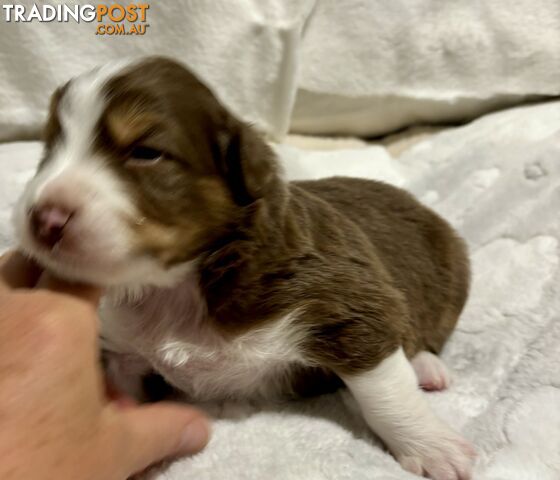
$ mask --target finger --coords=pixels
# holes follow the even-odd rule
[[[132,472],[136,473],[161,460],[196,453],[204,448],[208,442],[210,434],[210,428],[208,420],[203,413],[193,408],[171,403],[162,402],[128,409],[123,411],[127,427],[131,433],[128,444],[128,464]]]
[[[18,288],[32,288],[37,282],[42,272],[41,268],[31,259],[18,251],[9,251],[0,257],[0,290],[8,290]]]
[[[67,294],[86,301],[96,307],[98,305],[103,292],[101,288],[89,285],[77,283],[72,283],[53,276],[52,274],[46,273],[40,278],[37,287],[60,293]]]

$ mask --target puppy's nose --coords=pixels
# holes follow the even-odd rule
[[[58,206],[46,205],[33,208],[30,215],[31,229],[33,234],[38,241],[46,247],[51,248],[63,238],[64,230],[73,213]]]

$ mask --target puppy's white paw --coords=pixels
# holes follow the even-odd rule
[[[447,389],[451,382],[451,376],[447,368],[440,358],[430,352],[422,351],[417,354],[411,361],[412,366],[416,374],[418,381],[418,385],[423,389],[427,391],[437,391]]]
[[[405,469],[415,474],[428,476],[434,480],[470,480],[475,453],[473,447],[464,439],[441,421],[432,411],[424,395],[418,387],[414,370],[401,347],[370,371],[352,376],[341,376],[359,403],[364,417],[370,426],[387,445],[395,457]],[[449,380],[447,372],[438,358],[424,351],[416,360],[416,366],[419,370],[422,383],[443,387]]]
[[[408,441],[403,445],[391,448],[397,460],[405,470],[420,476],[426,476],[434,480],[470,480],[472,476],[472,468],[476,454],[474,449],[469,442],[442,424],[437,430],[430,434],[426,433],[426,437],[419,439],[414,443]]]

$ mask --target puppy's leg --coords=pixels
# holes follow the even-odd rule
[[[418,386],[414,371],[401,347],[384,359],[374,369],[355,374],[340,375],[356,399],[368,424],[383,440],[399,462],[406,470],[419,475],[426,475],[435,480],[466,480],[471,478],[471,468],[475,453],[470,444],[447,426],[432,412]]]
[[[435,355],[426,351],[419,352],[412,360],[411,364],[417,376],[419,386],[426,391],[438,391],[448,388],[451,382],[451,376],[447,368],[441,359]]]
[[[137,355],[131,354],[114,352],[109,350],[103,350],[102,357],[106,380],[109,389],[114,391],[115,394],[123,394],[137,401],[146,401],[143,379],[152,372],[151,366],[143,359]]]

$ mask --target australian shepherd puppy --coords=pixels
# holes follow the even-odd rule
[[[110,372],[121,387],[134,392],[139,378],[154,371],[194,401],[287,397],[324,391],[342,382],[354,396],[367,422],[406,470],[438,480],[469,479],[474,453],[469,443],[443,423],[429,407],[419,386],[427,390],[446,388],[450,378],[437,355],[451,333],[463,308],[469,288],[469,264],[464,243],[446,222],[403,190],[375,181],[347,178],[288,183],[281,177],[276,157],[257,132],[231,115],[202,82],[184,67],[165,58],[150,58],[131,64],[105,67],[73,79],[54,93],[45,132],[45,151],[36,174],[27,187],[16,210],[15,219],[21,248],[49,269],[66,278],[108,288],[101,313],[103,346],[109,353]]]

